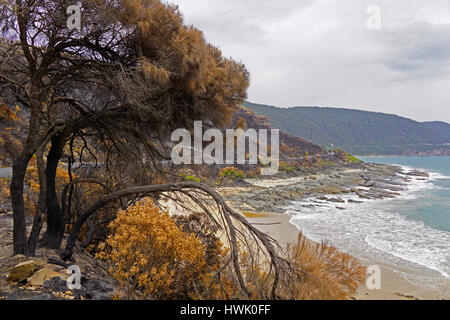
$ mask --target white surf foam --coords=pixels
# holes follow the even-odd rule
[[[404,201],[419,198],[424,191],[437,188],[432,182],[445,177],[441,175],[432,173],[428,179],[407,176],[410,180],[405,191],[400,191],[400,196],[394,199],[374,200],[363,200],[353,194],[339,196],[347,203],[332,203],[311,198],[294,203],[285,209],[293,216],[291,222],[314,241],[319,241],[327,240],[340,249],[356,256],[370,261],[377,260],[384,264],[389,265],[394,269],[402,264],[406,267],[419,266],[431,271],[430,275],[424,276],[432,285],[450,280],[450,233],[432,228],[419,221],[411,220],[399,214],[397,209]],[[418,280],[421,274],[416,274],[412,272],[403,274],[407,280]],[[405,173],[416,169],[403,167]],[[363,201],[363,203],[348,203],[350,199],[357,201]],[[434,279],[432,274],[442,276],[440,280]]]

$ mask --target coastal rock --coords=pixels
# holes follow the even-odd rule
[[[406,186],[406,183],[403,182],[397,179],[394,179],[390,178],[386,180],[386,183],[390,185],[398,186],[402,187]]]
[[[66,280],[59,277],[55,277],[45,282],[43,287],[48,291],[46,292],[55,292],[70,293],[75,299],[100,300],[112,300],[112,296],[115,290],[113,286],[109,283],[101,280],[95,279],[89,279],[85,277],[82,277],[81,282],[81,289],[76,289],[68,290]]]
[[[408,176],[417,177],[422,177],[429,178],[429,174],[425,172],[417,170],[412,170],[414,171],[411,171],[405,174]]]
[[[292,201],[309,198],[316,200],[310,200],[316,203],[311,206],[322,207],[328,203],[342,204],[346,203],[342,195],[352,194],[357,196],[362,200],[354,199],[347,203],[360,203],[368,199],[379,199],[392,198],[400,195],[399,192],[407,190],[404,178],[411,181],[412,177],[398,175],[402,167],[372,164],[365,164],[357,170],[351,170],[341,167],[318,171],[315,175],[310,172],[305,173],[297,172],[291,176],[297,179],[282,182],[280,177],[266,179],[274,181],[273,187],[266,183],[266,187],[251,186],[247,190],[226,194],[226,200],[232,203],[234,207],[247,211],[266,211],[282,212],[285,205],[292,205]],[[246,203],[252,210],[242,204]]]
[[[397,192],[406,191],[406,189],[405,188],[397,187],[390,186],[386,189],[390,189],[388,190]]]
[[[361,184],[362,187],[366,187],[369,188],[375,186],[375,182],[371,180],[368,180]]]
[[[86,284],[86,298],[93,300],[111,300],[113,295],[114,289],[111,285],[105,282],[97,280],[88,280]]]
[[[40,266],[36,264],[37,263],[33,260],[32,260],[20,263],[11,269],[10,273],[7,279],[8,282],[20,283],[25,281],[30,277],[33,275],[36,270],[40,269]]]
[[[344,189],[341,187],[330,185],[329,186],[325,186],[320,188],[316,190],[315,191],[315,192],[323,194],[341,194],[347,189]]]
[[[58,277],[62,279],[66,279],[68,274],[64,274],[60,273],[48,268],[44,268],[40,270],[39,270],[32,275],[32,276],[27,279],[27,283],[30,285],[35,286],[41,286],[46,282],[44,281],[49,280],[55,277]]]
[[[66,280],[61,278],[62,277],[54,277],[47,280],[45,281],[43,285],[43,287],[49,291],[56,292],[66,292],[68,289]]]
[[[365,202],[361,201],[351,199],[347,201],[350,203],[363,203]]]
[[[402,191],[406,190],[398,185],[396,185],[392,184],[390,180],[378,180],[380,181],[376,181],[376,182],[372,188],[380,189],[384,189],[394,191]]]
[[[358,192],[357,194],[359,198],[364,199],[371,199],[373,198],[366,193]]]
[[[7,269],[9,270],[13,267],[20,263],[24,262],[28,260],[28,258],[24,255],[19,254],[19,255],[12,256],[5,258],[2,262],[3,266]]]
[[[336,203],[346,203],[346,201],[340,198],[329,198],[328,201]]]
[[[295,191],[290,191],[291,200],[292,199],[298,199],[303,197],[304,195],[304,191],[298,190],[293,190]]]
[[[373,198],[381,199],[388,198],[393,198],[397,196],[400,196],[400,194],[395,192],[391,192],[386,190],[376,188],[372,188],[369,192]]]
[[[283,192],[279,195],[287,199],[294,200],[294,199],[291,194],[290,192],[287,191]]]

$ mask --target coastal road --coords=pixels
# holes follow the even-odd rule
[[[0,178],[8,178],[12,177],[12,168],[0,168]]]
[[[333,153],[329,153],[325,155],[313,155],[305,156],[297,158],[285,158],[279,160],[281,161],[294,161],[310,159],[330,159],[334,157],[335,155],[334,151]]]
[[[12,176],[12,168],[10,167],[6,167],[8,168],[0,168],[0,178],[11,178]],[[92,165],[93,166],[94,164],[89,163],[85,163],[84,166],[88,166]],[[75,165],[72,167],[76,168],[81,166],[80,165]],[[100,165],[102,164],[97,164]]]
[[[289,161],[293,160],[295,161],[316,158],[320,158],[324,159],[331,158],[336,154],[333,153],[328,153],[330,154],[322,155],[314,155],[297,158],[288,158],[280,159],[280,161]],[[0,168],[0,178],[11,178],[12,176],[12,168]],[[162,161],[162,164],[169,164],[172,162],[170,161]],[[94,164],[95,163],[85,163],[84,166],[89,166]],[[99,163],[94,165],[101,165],[103,165]],[[78,165],[74,165],[75,168]]]

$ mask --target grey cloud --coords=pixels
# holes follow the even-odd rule
[[[344,1],[328,0],[283,0],[279,1],[251,0],[171,0],[180,5],[187,23],[193,24],[203,30],[208,41],[220,47],[225,54],[245,63],[251,74],[251,85],[249,91],[249,100],[256,102],[281,106],[314,105],[347,107],[394,113],[420,120],[442,120],[450,122],[450,89],[450,0],[348,0]],[[382,16],[382,29],[373,31],[366,29],[367,7],[374,4],[380,5]]]
[[[450,75],[450,24],[432,25],[434,24],[423,22],[411,22],[404,26],[393,30],[386,31],[387,44],[390,48],[386,63],[389,67],[396,71],[400,71],[405,78],[421,80],[422,81],[429,77],[440,77]]]
[[[293,14],[297,11],[310,5],[313,1],[311,0],[295,1],[289,0],[265,1],[257,0],[233,0],[215,1],[193,0],[179,0],[173,2],[179,5],[183,11],[189,23],[193,22],[204,31],[207,36],[208,40],[213,39],[223,44],[233,44],[237,42],[260,43],[264,43],[265,29],[269,23],[285,19]]]

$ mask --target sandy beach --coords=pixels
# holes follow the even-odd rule
[[[410,283],[399,274],[390,270],[384,266],[380,265],[381,273],[381,289],[377,290],[369,290],[365,284],[353,298],[357,300],[430,300],[443,299],[440,293],[416,286]],[[274,238],[284,247],[289,243],[294,243],[296,242],[299,231],[290,221],[291,217],[286,214],[268,214],[261,217],[255,218],[247,218],[251,223]],[[360,261],[366,266],[372,265],[376,262],[370,261]]]
[[[307,174],[296,174],[263,180],[254,179],[246,186],[231,188],[222,188],[221,192],[226,198],[230,205],[243,214],[261,230],[268,233],[283,246],[289,243],[295,243],[300,230],[296,227],[303,224],[302,219],[296,214],[305,215],[321,212],[320,217],[326,217],[333,222],[339,223],[343,221],[358,228],[362,233],[361,227],[374,221],[370,215],[373,209],[369,207],[357,207],[366,202],[373,203],[382,203],[409,194],[409,188],[430,179],[429,174],[421,171],[404,171],[402,167],[377,164],[363,164],[349,168],[334,167]],[[348,236],[345,247],[353,247],[359,250],[348,252],[358,258],[363,265],[380,267],[381,274],[381,289],[369,289],[365,284],[353,298],[361,300],[433,300],[450,298],[450,283],[434,271],[392,255],[387,259],[384,251],[373,252],[373,247],[366,247],[367,243],[363,234],[357,239],[350,239],[349,234],[354,235],[351,229],[330,228],[322,230],[316,225],[314,240],[323,239],[343,250],[341,246],[332,242],[340,231]],[[358,221],[352,220],[352,209],[364,208],[366,215],[358,215]],[[389,232],[389,228],[381,228],[376,232]],[[295,224],[290,223],[291,217],[295,217]],[[393,217],[385,217],[389,222]],[[329,216],[329,211],[335,212]],[[364,241],[363,245],[357,241]]]

